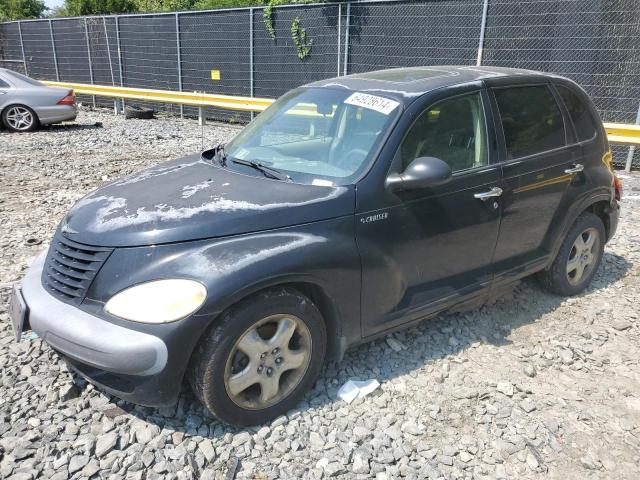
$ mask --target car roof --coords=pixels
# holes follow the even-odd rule
[[[486,66],[434,66],[410,67],[379,70],[333,78],[310,83],[304,87],[344,88],[348,90],[373,93],[393,97],[405,103],[409,103],[418,97],[433,90],[498,77],[528,77],[535,78],[547,77],[560,78],[555,75],[531,70]]]

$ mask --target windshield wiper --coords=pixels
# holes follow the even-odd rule
[[[266,176],[275,179],[286,181],[292,181],[291,177],[285,174],[274,168],[265,165],[260,162],[248,160],[240,159],[233,158],[231,161],[236,164],[248,166],[257,170],[261,172]]]

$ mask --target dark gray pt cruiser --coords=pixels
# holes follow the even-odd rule
[[[497,68],[447,66],[386,70],[325,80],[286,93],[226,145],[151,168],[102,187],[79,201],[62,221],[47,251],[38,257],[12,295],[11,312],[17,338],[30,327],[84,377],[117,396],[136,403],[157,406],[175,403],[185,374],[201,402],[223,421],[240,425],[261,423],[291,409],[312,385],[326,360],[340,359],[346,348],[460,305],[481,304],[489,293],[535,272],[552,292],[573,296],[587,287],[599,267],[605,244],[617,228],[621,187],[611,168],[611,155],[602,124],[588,96],[571,80],[535,72]]]

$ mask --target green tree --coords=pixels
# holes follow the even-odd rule
[[[134,0],[138,12],[155,12],[178,11],[192,10],[197,0]]]
[[[14,20],[41,17],[47,8],[42,0],[0,0],[0,21],[5,20]]]
[[[206,9],[229,8],[250,6],[254,6],[263,4],[264,2],[260,0],[253,1],[249,0],[196,0],[193,6],[197,9]]]
[[[65,0],[63,11],[65,16],[73,16],[94,15],[118,13],[127,13],[136,12],[137,10],[136,6],[133,0]]]

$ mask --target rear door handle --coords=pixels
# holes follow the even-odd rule
[[[490,190],[485,192],[476,193],[474,194],[474,198],[482,200],[484,200],[495,197],[500,197],[504,191],[500,188],[498,187],[494,187]]]
[[[574,167],[564,170],[565,174],[570,174],[579,173],[583,171],[584,170],[584,166],[581,164],[575,164]]]

